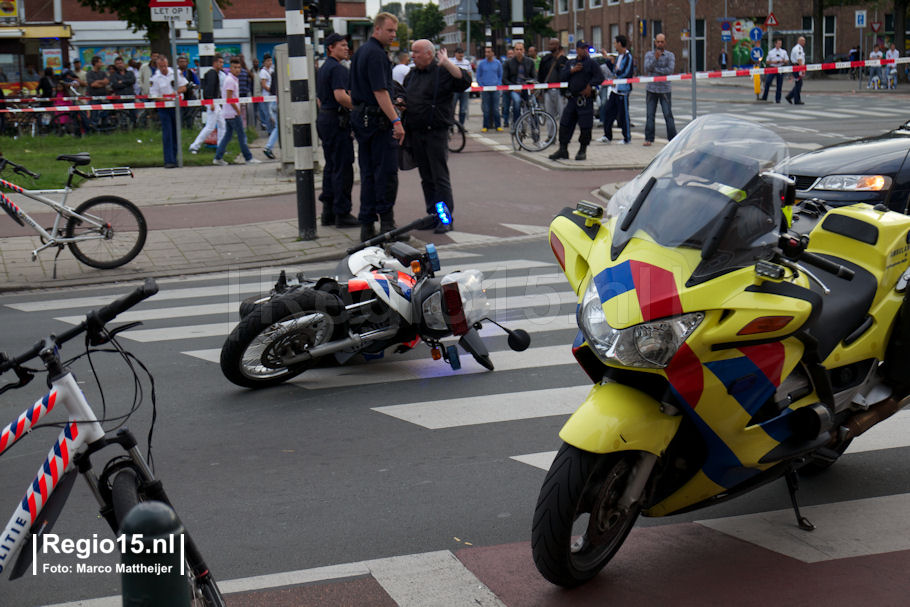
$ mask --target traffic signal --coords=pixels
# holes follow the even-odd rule
[[[499,8],[500,16],[503,21],[511,21],[511,5],[510,0],[499,0]]]
[[[493,4],[492,0],[477,0],[477,5],[478,13],[484,17],[489,17],[493,12]]]
[[[319,0],[316,3],[318,7],[317,12],[320,15],[327,18],[332,16],[336,14],[336,0]]]

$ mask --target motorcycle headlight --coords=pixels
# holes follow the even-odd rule
[[[423,301],[422,306],[422,316],[426,324],[430,329],[437,330],[444,330],[448,329],[445,319],[442,302],[442,295],[441,291],[436,291]]]
[[[817,190],[846,191],[881,191],[889,189],[892,183],[891,177],[883,175],[829,175],[822,178],[812,189]]]
[[[614,329],[607,323],[596,287],[593,280],[589,284],[578,312],[578,323],[588,343],[600,360],[606,363],[611,362],[630,367],[649,368],[663,368],[668,364],[680,347],[703,320],[705,315],[701,312],[691,313],[644,323],[624,329]]]

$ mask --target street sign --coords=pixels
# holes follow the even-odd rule
[[[774,15],[773,12],[770,12],[764,23],[764,27],[769,27],[778,26],[779,24]]]
[[[724,21],[721,25],[722,32],[723,31],[730,31],[732,27],[730,22],[728,21]]]
[[[761,41],[763,34],[763,30],[758,27],[753,27],[750,31],[749,36],[752,41]]]
[[[151,20],[157,22],[179,22],[192,20],[193,16],[193,0],[150,0],[149,4],[151,13]]]
[[[730,30],[722,30],[721,34],[721,38],[722,42],[730,42],[732,39],[732,35]]]
[[[878,33],[882,26],[882,22],[872,22],[870,25],[873,32]]]
[[[764,55],[763,51],[761,47],[756,46],[751,49],[750,54],[752,61],[759,62],[763,59]]]
[[[855,10],[855,28],[865,28],[867,24],[867,10]]]

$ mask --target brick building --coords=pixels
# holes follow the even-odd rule
[[[640,66],[656,32],[667,36],[667,48],[676,54],[678,71],[688,71],[689,51],[689,36],[694,35],[696,43],[695,57],[697,70],[717,69],[719,53],[726,49],[722,40],[722,25],[725,20],[737,28],[726,48],[736,64],[748,64],[749,29],[762,26],[768,16],[769,0],[701,0],[697,1],[694,31],[690,24],[690,5],[688,0],[553,0],[551,26],[566,47],[581,37],[598,49],[612,46],[613,37],[621,33],[627,36],[634,56]],[[771,0],[773,13],[779,25],[771,28],[773,35],[784,37],[784,47],[789,49],[801,35],[807,38],[807,60],[812,61],[835,57],[845,57],[853,46],[860,44],[861,32],[865,34],[862,41],[866,56],[875,42],[884,43],[893,39],[894,21],[889,2],[884,9],[877,9],[868,4],[839,6],[825,9],[823,22],[817,27],[812,16],[812,1],[800,2]],[[454,15],[457,3],[450,0],[440,0],[440,6],[449,26],[443,33],[445,43],[450,46],[449,40],[464,40],[464,34],[458,31]],[[855,27],[855,9],[866,9],[869,24],[881,23],[878,33],[873,33],[871,26],[861,31]],[[821,35],[824,41],[823,58],[812,57],[812,38]],[[544,40],[528,40],[539,48],[547,48]],[[762,42],[767,51],[767,36]]]

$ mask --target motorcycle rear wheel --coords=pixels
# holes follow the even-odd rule
[[[228,380],[237,385],[249,388],[261,388],[279,384],[302,373],[316,364],[319,360],[315,359],[291,365],[285,365],[280,361],[284,357],[298,354],[312,347],[332,341],[344,332],[344,323],[340,322],[344,311],[342,302],[328,293],[307,289],[296,291],[257,306],[245,316],[230,334],[221,351],[220,364],[223,373]]]
[[[641,508],[636,504],[625,510],[616,505],[624,491],[638,456],[636,452],[597,454],[586,452],[565,443],[557,454],[541,489],[533,520],[532,533],[532,551],[535,564],[543,577],[554,584],[569,588],[578,586],[595,577],[619,549],[636,521]]]

